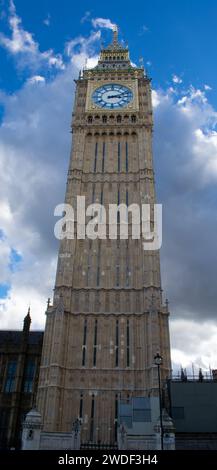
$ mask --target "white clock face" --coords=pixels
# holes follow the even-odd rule
[[[92,95],[92,100],[95,104],[101,108],[110,109],[115,109],[122,108],[132,101],[133,97],[133,92],[127,87],[123,85],[117,84],[106,84],[101,86],[94,91]]]

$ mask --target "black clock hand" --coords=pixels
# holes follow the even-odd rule
[[[112,95],[107,97],[108,99],[115,98],[119,97],[120,95],[121,94],[117,95]]]

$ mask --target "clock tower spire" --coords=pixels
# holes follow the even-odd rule
[[[118,47],[118,29],[117,25],[114,25],[113,32],[113,41],[112,43],[114,48]]]

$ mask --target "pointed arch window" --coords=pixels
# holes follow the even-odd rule
[[[102,173],[104,173],[105,161],[105,152],[106,146],[105,142],[103,142],[102,157]]]
[[[96,142],[95,145],[95,151],[94,166],[94,173],[96,172],[97,164],[98,149],[98,142]]]
[[[92,193],[92,205],[95,201],[95,184],[93,184]]]
[[[129,319],[127,319],[127,328],[126,335],[127,339],[126,343],[127,347],[126,354],[127,357],[126,358],[127,367],[131,366],[130,365],[130,328]]]
[[[128,165],[129,167],[128,162],[128,142],[126,142],[126,148],[125,146],[126,154],[126,171],[128,174]]]
[[[7,367],[7,373],[6,380],[4,388],[4,392],[6,393],[10,393],[14,391],[15,387],[16,371],[17,366],[17,362],[16,360],[12,360],[8,362]]]
[[[115,442],[117,442],[117,438],[118,424],[118,394],[116,394],[115,397]]]
[[[84,322],[83,338],[82,355],[82,366],[85,366],[86,360],[86,347],[87,331],[87,319],[85,319]]]
[[[115,367],[118,367],[119,365],[119,320],[116,320],[116,324],[115,337]]]
[[[92,397],[91,404],[91,408],[90,425],[90,441],[93,441],[94,433],[94,423],[95,407],[95,398],[93,394]]]
[[[96,367],[96,362],[97,346],[97,331],[98,323],[96,318],[94,328],[94,338],[93,355],[93,367]]]
[[[129,243],[127,239],[126,241],[126,287],[129,287],[130,283],[130,268],[129,251]]]
[[[120,190],[118,187],[117,198],[117,204],[119,207],[120,203]],[[120,212],[118,209],[117,214],[117,223],[120,223]]]
[[[97,269],[96,284],[98,288],[100,284],[100,271],[101,255],[101,247],[100,240],[97,242],[99,243],[98,247],[97,262]]]
[[[121,144],[122,143],[118,142],[118,172],[120,172],[121,162]]]
[[[79,418],[82,419],[83,417],[83,393],[81,393],[80,395],[80,399],[79,414]]]
[[[101,206],[103,206],[103,202],[104,196],[103,191],[103,187],[102,185],[100,196],[100,202]],[[102,221],[102,215],[103,207],[101,207],[100,210],[99,222],[101,223]]]

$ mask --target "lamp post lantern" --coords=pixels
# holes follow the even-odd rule
[[[159,399],[160,417],[160,422],[161,440],[161,450],[165,449],[164,448],[163,437],[163,428],[162,409],[162,403],[161,386],[160,371],[160,367],[162,363],[163,359],[161,355],[158,352],[154,357],[154,362],[158,369],[158,383]]]

